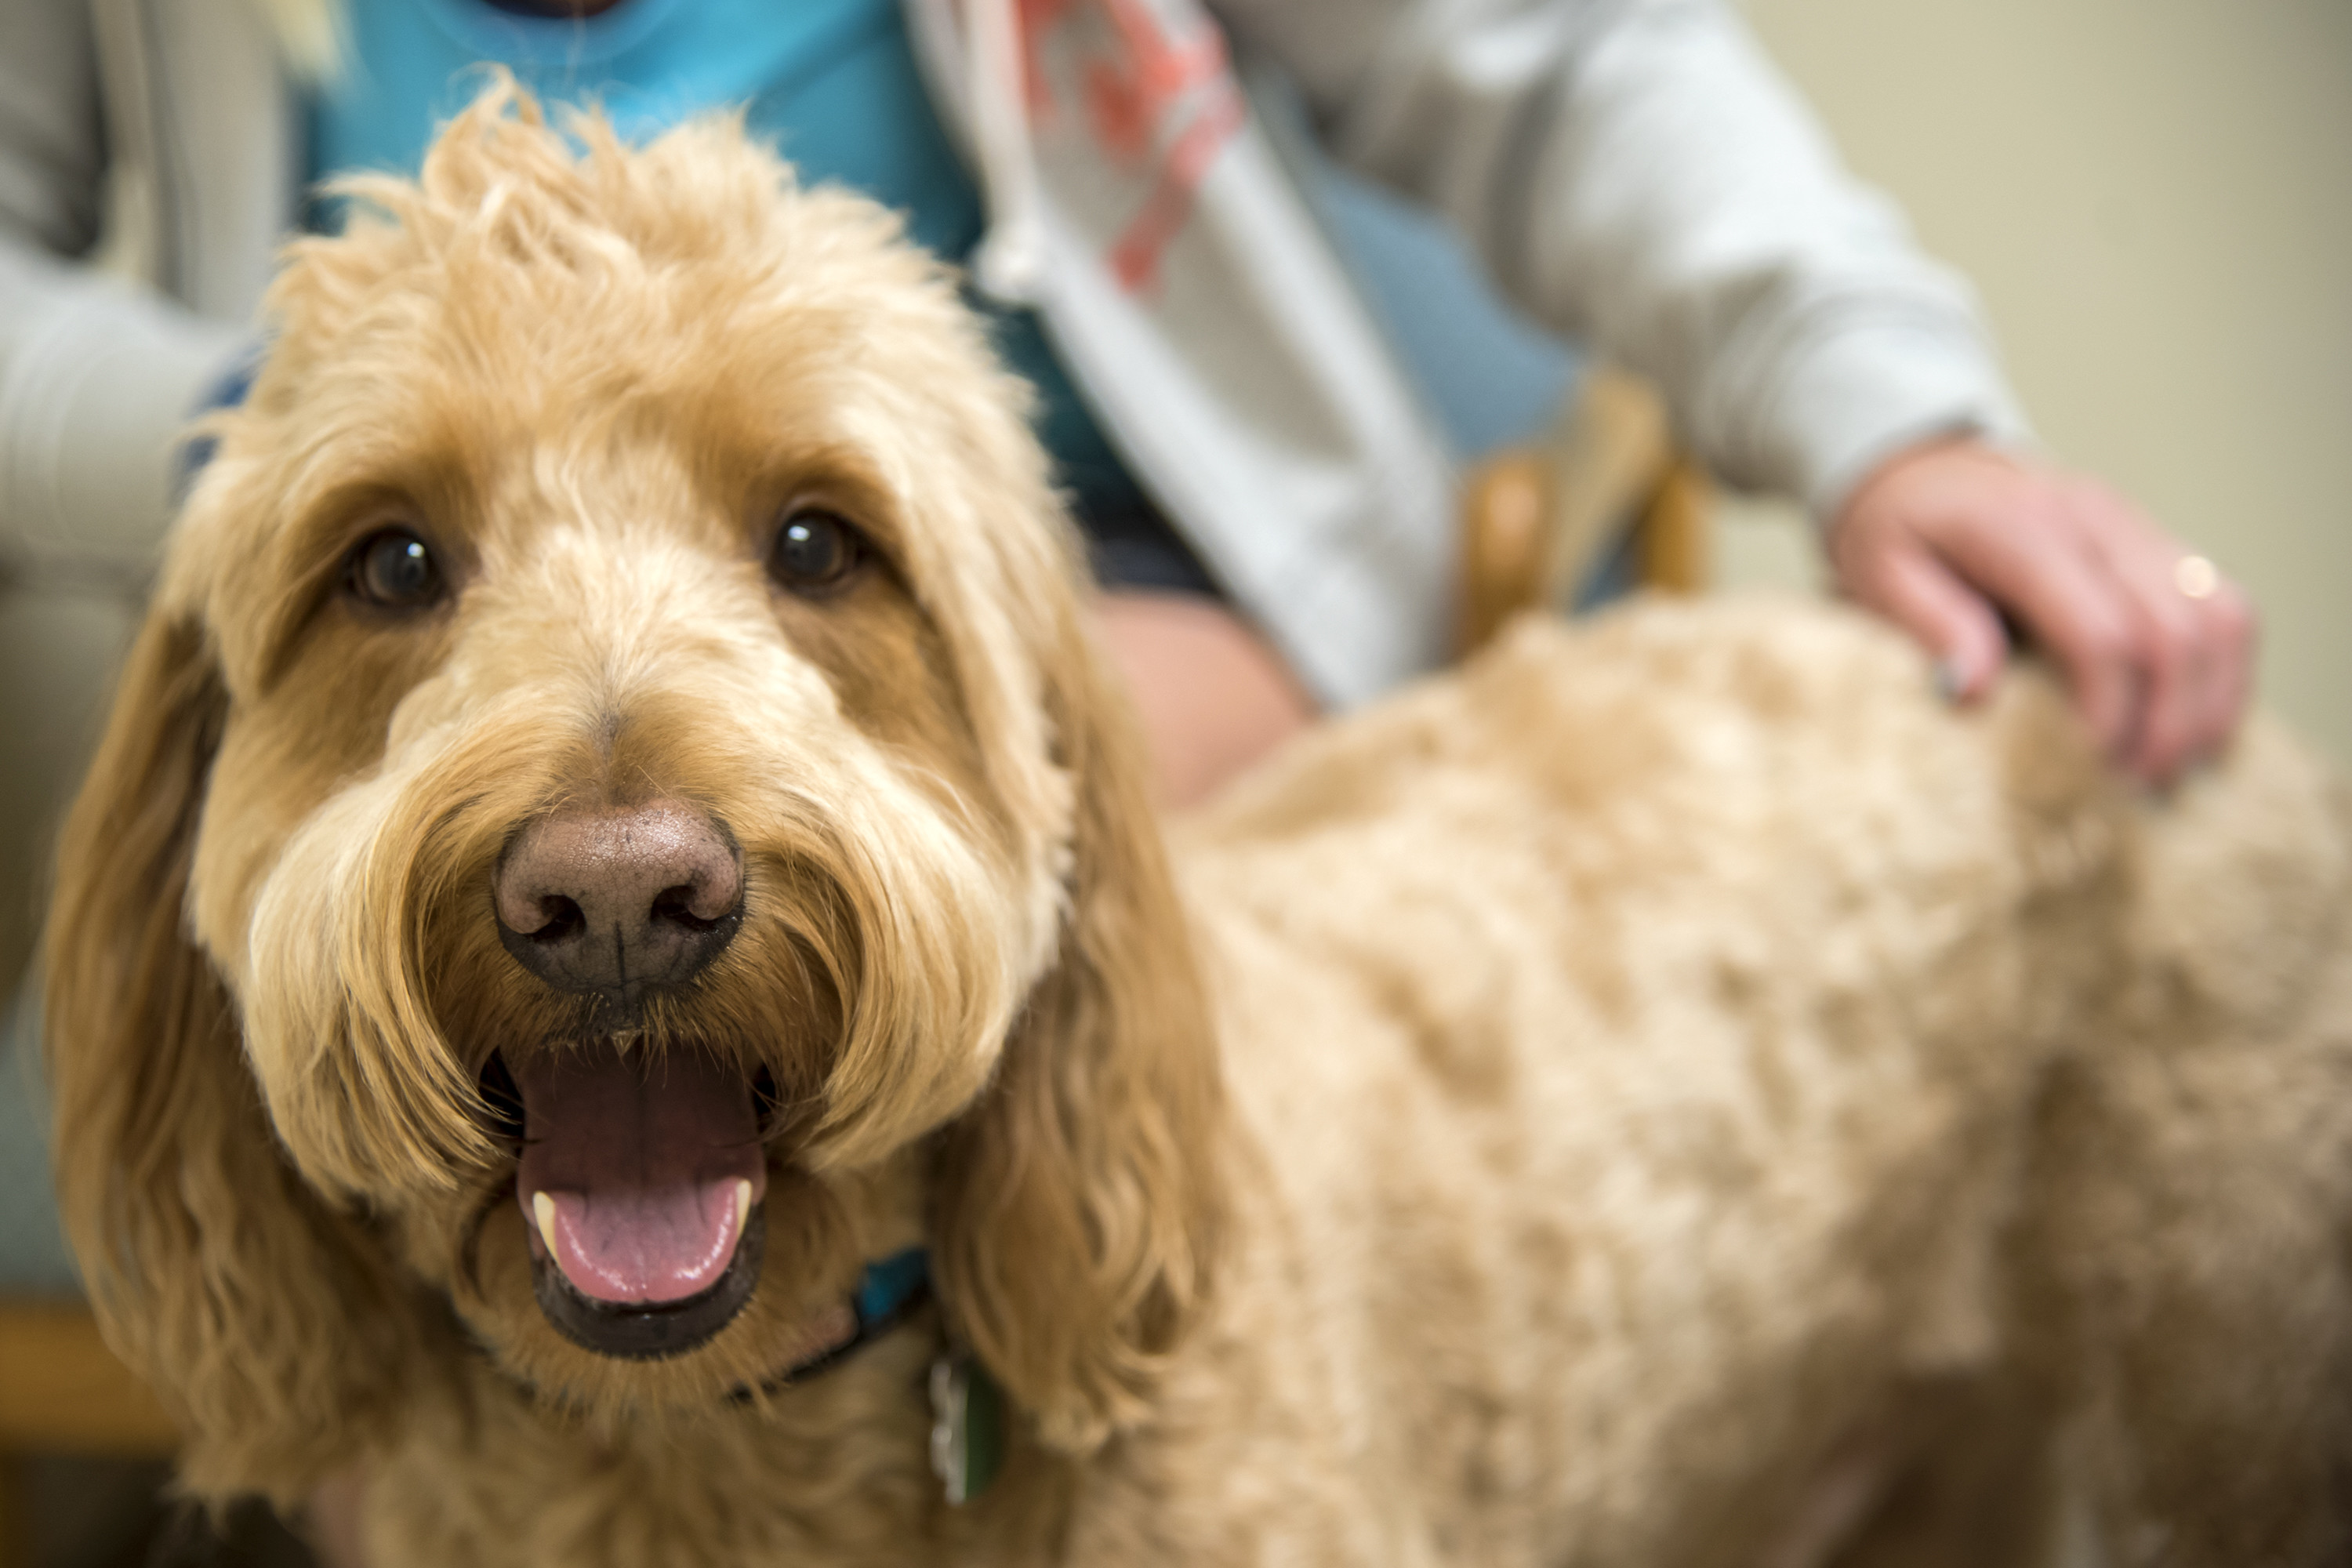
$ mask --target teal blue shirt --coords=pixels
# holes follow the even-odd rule
[[[314,178],[355,168],[415,174],[437,126],[472,99],[481,63],[503,63],[547,105],[599,102],[625,138],[641,141],[704,109],[745,104],[750,131],[774,142],[808,184],[833,183],[856,188],[905,215],[912,238],[950,260],[964,260],[985,225],[980,195],[933,110],[907,37],[898,0],[623,0],[600,15],[571,20],[517,15],[479,0],[350,0],[348,68],[311,106],[309,168]],[[1067,484],[1090,506],[1117,510],[1139,502],[1139,493],[1046,343],[1032,313],[1000,314],[998,346],[1042,394],[1040,430]]]

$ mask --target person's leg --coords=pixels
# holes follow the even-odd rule
[[[1278,654],[1232,609],[1213,600],[1191,595],[1116,590],[1102,595],[1099,613],[1104,644],[1132,691],[1147,738],[1161,802],[1173,810],[1202,800],[1314,718],[1313,703]]]
[[[361,1516],[366,1482],[366,1470],[355,1464],[328,1479],[311,1492],[302,1522],[304,1535],[322,1568],[370,1568],[361,1543]]]

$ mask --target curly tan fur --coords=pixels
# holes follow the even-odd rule
[[[48,985],[63,1201],[100,1313],[186,1425],[190,1486],[294,1502],[331,1471],[365,1467],[365,1534],[378,1563],[1261,1562],[1671,1564],[2032,1561],[2087,1534],[2120,1561],[2318,1562],[2341,1549],[2352,1345],[2352,825],[2332,783],[2261,725],[2223,769],[2155,804],[2105,779],[2046,685],[2024,675],[1973,718],[1937,704],[1914,655],[1856,618],[1801,606],[1638,607],[1581,633],[1529,624],[1475,667],[1311,737],[1180,833],[1172,878],[1123,709],[1086,636],[1077,554],[1010,382],[943,275],[860,199],[809,190],[719,121],[628,151],[593,118],[559,135],[502,83],[449,127],[416,183],[357,181],[373,217],[289,254],[269,364],[194,493],[63,855]],[[541,812],[660,798],[694,802],[730,825],[745,856],[742,931],[708,973],[619,1038],[631,1053],[707,1052],[774,1081],[764,1273],[745,1314],[696,1351],[652,1363],[605,1359],[554,1332],[534,1302],[513,1166],[475,1087],[489,1053],[563,1052],[593,1028],[501,951],[487,890],[503,845]],[[979,1501],[951,1510],[927,1472],[923,1366],[948,1342],[971,1348],[1016,1407],[1006,1473]],[[867,1260],[919,1240],[931,1251],[939,1304],[833,1372],[779,1384]],[[778,590],[761,566],[779,510],[814,498],[866,532],[877,565],[829,597]],[[431,539],[453,591],[426,615],[375,615],[338,586],[352,546],[390,520]]]

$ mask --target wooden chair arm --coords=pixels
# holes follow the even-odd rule
[[[167,1458],[178,1448],[177,1432],[152,1394],[105,1344],[89,1310],[77,1303],[0,1300],[0,1568],[15,1568],[29,1560],[20,1460],[32,1454],[63,1454],[124,1458]]]
[[[155,1396],[105,1344],[89,1310],[77,1303],[0,1302],[0,1451],[68,1453],[128,1458],[164,1458],[176,1451],[178,1434]]]
[[[1513,616],[1538,605],[1566,604],[1631,518],[1636,579],[1642,586],[1664,592],[1698,592],[1707,584],[1710,489],[1701,470],[1675,452],[1664,406],[1646,384],[1622,372],[1602,366],[1587,374],[1552,436],[1539,447],[1510,448],[1488,458],[1470,473],[1464,493],[1456,649],[1463,658],[1485,644]]]

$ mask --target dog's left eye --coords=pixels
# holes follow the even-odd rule
[[[443,577],[429,548],[415,532],[405,529],[388,529],[370,536],[354,551],[347,572],[350,590],[367,603],[389,608],[406,609],[422,608],[441,597]]]
[[[782,586],[802,592],[820,591],[838,584],[860,564],[865,556],[865,542],[853,527],[831,513],[813,510],[792,512],[780,527],[771,553],[770,571]]]

